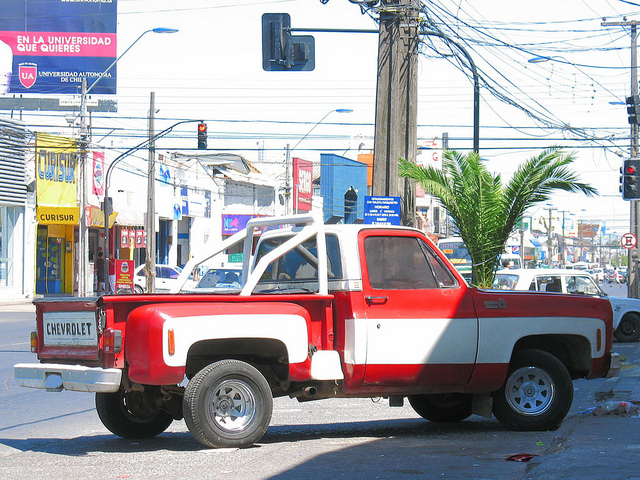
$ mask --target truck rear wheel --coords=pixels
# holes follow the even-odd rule
[[[408,397],[410,404],[416,413],[422,417],[432,422],[459,422],[469,417],[472,413],[472,396],[460,393],[451,393],[447,394],[413,395]]]
[[[173,417],[168,413],[160,409],[155,403],[151,394],[147,392],[127,391],[120,389],[117,393],[96,393],[95,402],[98,415],[104,426],[115,435],[126,438],[149,438],[158,435],[166,430],[173,421]]]
[[[254,367],[244,362],[236,360],[224,360],[209,365],[196,374],[187,385],[183,402],[184,419],[191,434],[202,444],[209,447],[247,447],[252,445],[262,437],[268,428],[272,414],[273,402],[271,391],[268,383],[262,374]]]
[[[563,363],[549,352],[533,349],[527,349],[516,353],[513,357],[505,384],[494,396],[494,414],[497,419],[514,429],[523,431],[546,430],[554,429],[562,422],[569,410],[573,399],[573,385],[569,372]]]

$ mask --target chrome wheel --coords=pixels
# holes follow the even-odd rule
[[[525,367],[515,370],[509,377],[505,386],[505,390],[506,400],[513,410],[525,415],[533,416],[542,414],[548,410],[551,405],[555,395],[555,388],[553,380],[547,372],[536,367]]]
[[[250,425],[256,414],[256,399],[251,388],[244,382],[237,380],[226,380],[216,387],[211,399],[209,410],[212,419],[220,428],[229,432],[236,432],[241,431]]]
[[[253,366],[238,360],[228,359],[211,364],[199,371],[187,384],[183,401],[183,411],[185,422],[193,436],[202,444],[209,447],[249,447],[260,439],[267,430],[272,415],[273,401],[270,386],[262,373]]]

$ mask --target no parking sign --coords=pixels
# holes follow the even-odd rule
[[[621,246],[627,249],[632,249],[636,247],[637,245],[637,239],[635,235],[631,233],[625,233],[621,238]]]

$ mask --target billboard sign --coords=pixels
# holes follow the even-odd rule
[[[86,1],[52,0],[3,0],[2,13],[0,17],[0,93],[75,94],[81,93],[82,78],[86,77],[87,85],[91,85],[117,58],[117,0]],[[116,65],[91,89],[94,94],[116,94]]]

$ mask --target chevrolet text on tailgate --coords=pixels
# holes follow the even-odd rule
[[[236,293],[185,293],[121,295],[35,302],[37,327],[31,343],[40,363],[15,365],[15,380],[24,387],[95,392],[97,414],[112,433],[127,438],[151,437],[163,433],[174,420],[184,418],[192,436],[208,447],[247,447],[259,441],[269,426],[274,397],[287,396],[303,401],[336,397],[387,397],[390,406],[401,406],[406,398],[419,415],[433,422],[460,422],[474,413],[494,417],[517,430],[554,429],[566,416],[573,399],[572,379],[612,376],[619,371],[619,357],[612,352],[612,309],[606,299],[534,292],[482,291],[469,287],[447,259],[422,232],[411,228],[364,225],[324,225],[309,215],[251,220],[245,229],[186,266],[177,282],[183,286],[195,266],[243,241],[243,283]],[[266,230],[253,251],[254,232]]]

